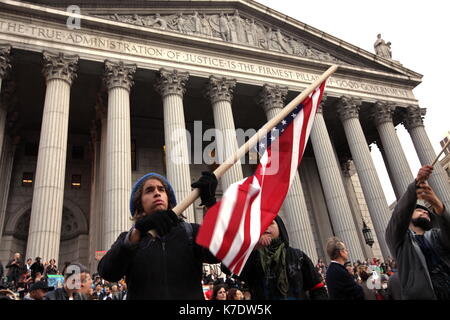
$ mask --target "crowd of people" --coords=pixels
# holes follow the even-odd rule
[[[66,262],[60,271],[54,259],[42,263],[38,256],[34,261],[29,257],[25,264],[21,263],[21,253],[16,253],[8,263],[5,272],[0,277],[0,297],[18,300],[39,300],[55,298],[51,296],[51,291],[64,289],[64,282],[58,282],[53,285],[49,279],[48,275],[60,275],[64,277],[66,269],[72,265],[80,265]],[[395,261],[390,259],[386,264],[379,259],[374,258],[352,263],[346,261],[345,266],[349,273],[359,285],[363,286],[366,296],[366,300],[381,300],[396,299],[389,291],[387,285],[388,279],[397,272]],[[252,291],[247,283],[233,277],[221,270],[220,265],[216,265],[215,271],[203,271],[202,284],[205,300],[257,300],[257,293],[252,296]],[[83,293],[73,294],[73,300],[127,300],[127,284],[124,278],[114,283],[103,279],[97,272],[87,277],[92,280],[87,281],[88,287]],[[326,273],[329,265],[320,258],[314,268],[326,290]],[[61,295],[55,299],[68,300],[72,297]],[[88,274],[87,270],[81,265],[82,270]],[[372,281],[372,285],[368,285],[366,281]]]
[[[149,173],[139,179],[133,187],[130,198],[130,213],[134,224],[130,230],[122,233],[98,263],[98,273],[91,275],[85,267],[78,263],[66,263],[60,273],[64,280],[60,287],[55,288],[48,285],[48,278],[59,272],[54,259],[44,264],[38,256],[34,262],[30,259],[22,265],[20,254],[16,253],[7,265],[6,288],[0,291],[0,296],[26,299],[77,300],[238,300],[246,299],[257,300],[390,300],[411,299],[450,300],[450,214],[426,181],[432,173],[433,167],[424,165],[399,201],[392,214],[386,230],[386,241],[393,256],[386,261],[374,258],[370,260],[349,262],[349,253],[345,243],[337,237],[331,237],[326,244],[326,253],[331,263],[327,265],[321,260],[315,265],[304,251],[291,247],[287,231],[281,218],[277,216],[262,235],[238,277],[234,275],[207,249],[194,242],[199,229],[199,224],[186,222],[172,210],[177,203],[173,188],[167,178],[155,173]],[[216,177],[212,173],[203,172],[201,178],[191,186],[200,190],[201,204],[209,208],[215,204]],[[220,264],[220,278],[204,272],[204,264]],[[421,201],[425,201],[430,205],[425,207]]]

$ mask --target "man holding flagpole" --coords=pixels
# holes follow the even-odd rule
[[[203,300],[204,296],[201,284],[203,268],[203,263],[215,263],[219,262],[208,250],[197,245],[194,240],[200,225],[185,222],[171,210],[176,204],[176,197],[170,182],[164,177],[155,173],[148,173],[135,182],[130,197],[130,211],[132,219],[135,223],[129,232],[123,232],[102,259],[99,263],[98,270],[101,277],[110,282],[116,282],[125,277],[128,289],[127,300]],[[215,203],[215,192],[217,185],[217,178],[209,172],[203,172],[202,177],[193,185],[201,190],[202,205],[210,206]],[[149,230],[155,230],[157,234],[150,234]]]
[[[430,186],[426,183],[433,171],[433,167],[427,165],[420,169],[416,178],[409,186],[407,190],[397,203],[386,230],[386,241],[397,262],[399,270],[398,274],[401,285],[402,298],[408,300],[450,300],[450,213]],[[431,210],[426,206],[424,200],[431,206]],[[433,221],[436,227],[433,228]]]

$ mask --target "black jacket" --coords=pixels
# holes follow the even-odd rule
[[[410,221],[416,207],[417,198],[415,181],[408,186],[407,190],[398,202],[394,210],[386,230],[386,241],[392,254],[396,259],[398,267],[398,275],[400,280],[403,299],[410,300],[433,300],[437,299],[432,284],[426,260],[412,231],[409,229]],[[450,267],[450,211],[446,208],[441,215],[433,213],[431,217],[434,222],[438,224],[438,228],[433,228],[425,233],[425,238],[431,245],[443,263]]]
[[[57,289],[47,292],[44,299],[47,300],[69,300],[69,298],[67,292],[63,289],[65,288],[57,288]],[[73,294],[74,300],[87,300],[85,296],[82,294],[79,293],[75,293]]]
[[[332,262],[328,268],[326,275],[326,281],[329,295],[331,300],[364,300],[364,293],[363,288],[356,283],[354,278],[347,270],[344,266],[336,262]]]
[[[328,299],[327,293],[320,279],[320,276],[309,257],[305,253],[298,249],[289,247],[289,239],[287,231],[281,218],[277,216],[275,219],[279,227],[281,240],[285,243],[286,251],[286,265],[289,288],[286,299],[302,299],[323,300]],[[268,290],[267,277],[264,273],[261,263],[259,250],[254,250],[251,254],[246,264],[238,278],[248,284],[250,290],[252,295],[252,299],[259,300],[275,300],[283,298]]]
[[[172,229],[170,233],[161,238],[145,235],[138,244],[133,245],[126,241],[127,232],[123,232],[98,264],[98,271],[101,277],[110,282],[117,282],[125,276],[128,289],[127,300],[164,300],[168,299],[175,300],[199,300],[204,299],[201,281],[202,277],[203,262],[208,263],[218,263],[217,259],[207,250],[197,245],[194,241],[199,228],[199,224],[192,224],[192,237],[190,237],[184,225],[181,223]]]
[[[22,263],[20,259],[17,264],[13,264],[14,260],[15,259],[11,259],[5,267],[9,269],[7,275],[7,276],[13,278],[16,282],[19,278],[21,273],[24,269],[24,265]]]
[[[31,272],[31,276],[34,278],[37,272],[40,272],[43,276],[44,272],[44,265],[41,263],[34,262],[30,267]]]

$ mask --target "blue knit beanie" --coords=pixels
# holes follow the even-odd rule
[[[151,172],[143,176],[139,179],[137,180],[132,189],[130,197],[130,212],[132,217],[133,217],[135,212],[135,208],[133,202],[134,194],[138,191],[141,186],[143,182],[152,177],[154,177],[164,182],[168,187],[168,193],[169,203],[173,208],[176,204],[176,197],[173,189],[171,185],[167,179],[163,176],[156,173]]]

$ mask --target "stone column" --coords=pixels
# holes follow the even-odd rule
[[[59,252],[61,225],[63,206],[65,171],[66,163],[68,129],[70,94],[71,85],[76,75],[78,56],[67,56],[61,53],[57,54],[44,52],[44,74],[46,78],[47,85],[43,115],[34,188],[26,257],[40,257],[45,261],[59,257]]]
[[[99,249],[96,240],[99,234],[98,225],[103,223],[98,220],[99,212],[97,198],[101,195],[98,194],[99,172],[100,168],[99,164],[100,160],[100,144],[98,131],[99,131],[95,120],[93,120],[91,126],[90,133],[91,131],[91,139],[89,144],[89,148],[91,156],[91,183],[89,225],[89,268],[91,272],[95,271],[97,266],[95,259],[95,251]]]
[[[0,158],[0,203],[0,242],[1,242],[5,219],[8,200],[9,193],[15,153],[17,144],[19,143],[20,137],[16,136],[15,137],[5,136],[4,146],[3,151]]]
[[[222,163],[238,149],[238,145],[231,105],[233,90],[237,81],[229,79],[211,76],[209,80],[207,91],[212,103],[215,127],[217,134],[216,136],[217,140],[216,156],[219,160],[218,163]],[[233,183],[243,179],[243,174],[240,161],[238,161],[221,177],[220,181],[223,192]]]
[[[98,250],[105,250],[110,249],[103,246],[105,242],[103,228],[104,228],[105,210],[106,192],[105,188],[106,170],[107,154],[106,156],[107,148],[107,101],[106,103],[107,97],[96,105],[97,122],[100,126],[100,143],[99,164],[99,168],[97,172],[98,176],[98,183],[96,183],[96,198],[97,218],[99,222],[96,227],[97,233],[95,241]]]
[[[336,159],[332,144],[328,133],[322,111],[324,106],[325,100],[323,99],[315,118],[310,137],[314,152],[327,206],[329,212],[335,235],[345,242],[349,250],[350,260],[355,261],[364,257],[364,252],[360,242],[349,202],[342,179],[340,167]]]
[[[411,106],[406,109],[404,123],[403,123],[410,135],[420,161],[422,165],[431,165],[435,158],[436,154],[425,130],[423,122],[423,118],[426,113],[426,109]],[[435,165],[433,172],[428,181],[430,185],[437,195],[447,208],[450,208],[450,188],[447,174],[438,161]]]
[[[359,120],[359,115],[360,101],[344,96],[339,101],[337,110],[344,127],[347,140],[355,165],[359,177],[361,181],[361,186],[373,221],[376,234],[379,241],[381,250],[385,260],[391,255],[387,246],[384,235],[390,216],[389,210],[382,187],[377,174],[364,133]]]
[[[192,190],[191,186],[191,181],[189,159],[189,153],[187,141],[183,102],[183,98],[185,91],[185,86],[189,76],[188,72],[169,71],[162,68],[159,73],[159,77],[157,81],[156,88],[161,95],[163,101],[164,117],[164,129],[165,137],[167,178],[172,185],[178,202],[186,198]],[[195,222],[195,218],[193,204],[183,212],[189,222]]]
[[[317,261],[317,250],[315,244],[313,233],[303,190],[300,179],[299,173],[297,172],[284,201],[282,207],[285,219],[285,223],[289,233],[290,243],[292,247],[298,248],[305,252],[310,257],[313,262]],[[260,104],[266,113],[268,120],[273,118],[283,109],[286,96],[288,91],[288,87],[271,86],[273,85],[264,85],[260,95]]]
[[[133,76],[136,70],[136,65],[125,64],[121,61],[117,63],[105,60],[105,80],[108,91],[107,145],[106,150],[105,196],[104,211],[104,230],[103,228],[104,239],[103,248],[107,251],[117,238],[120,233],[128,230],[131,225],[129,209],[129,203],[131,188],[131,144],[130,121],[130,91],[133,84]]]
[[[0,94],[1,92],[3,79],[7,76],[7,74],[11,67],[10,62],[10,54],[11,46],[2,44],[0,47]],[[0,102],[0,155],[2,154],[3,142],[4,140],[7,111],[6,105]]]
[[[398,200],[404,193],[407,189],[408,185],[414,180],[413,176],[395,129],[392,118],[395,107],[386,103],[380,102],[376,102],[372,111],[372,116],[374,120],[381,139],[383,153],[387,160],[386,164],[388,167],[393,180],[393,186]]]

